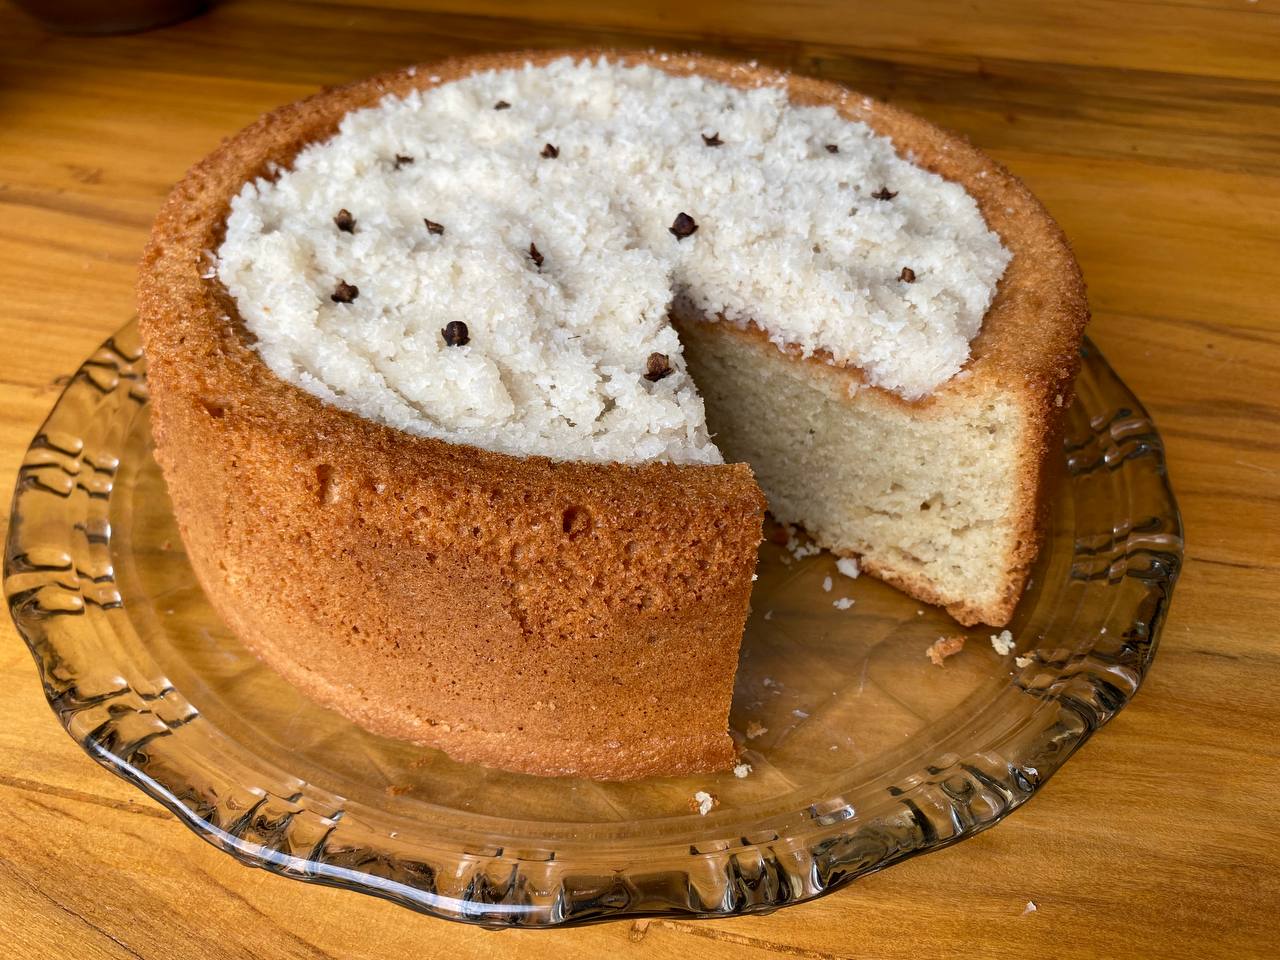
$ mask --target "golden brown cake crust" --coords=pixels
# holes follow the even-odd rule
[[[612,779],[726,768],[734,758],[727,717],[764,503],[746,465],[630,467],[525,459],[408,435],[333,408],[276,377],[253,350],[232,301],[216,280],[204,279],[208,251],[218,249],[230,200],[246,181],[290,164],[300,146],[332,136],[345,112],[472,73],[600,51],[542,51],[463,58],[383,75],[282,107],[228,140],[177,184],[157,219],[139,274],[139,316],[150,367],[156,448],[193,567],[215,607],[243,641],[286,678],[373,731],[443,748],[455,757],[538,774],[573,774]],[[1015,255],[973,349],[969,379],[948,385],[923,404],[945,404],[950,393],[995,384],[1020,395],[1043,426],[1044,447],[1026,451],[1026,536],[1009,568],[1025,570],[1035,555],[1048,451],[1066,403],[1086,308],[1078,270],[1057,227],[1019,181],[974,148],[910,115],[824,82],[702,57],[625,54],[618,59],[745,85],[782,79],[797,103],[825,103],[889,136],[921,164],[966,186]],[[950,608],[961,621],[1008,619],[1006,610]],[[860,377],[814,360],[819,375]],[[1022,582],[1011,577],[1005,606],[1011,611]],[[899,584],[924,598],[921,585]]]

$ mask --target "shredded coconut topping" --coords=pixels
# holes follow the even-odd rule
[[[268,366],[277,375],[330,403],[409,432],[516,454],[594,461],[720,463],[667,312],[674,302],[713,320],[760,325],[774,342],[862,368],[870,382],[912,399],[927,394],[960,370],[1010,256],[964,189],[899,158],[889,140],[825,107],[792,106],[780,85],[741,89],[695,76],[677,77],[653,68],[564,59],[539,67],[481,73],[351,112],[332,139],[305,148],[287,171],[249,183],[233,201],[216,267]]]

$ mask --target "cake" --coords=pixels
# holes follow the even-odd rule
[[[442,749],[456,759],[535,774],[618,779],[729,769],[736,760],[727,720],[764,512],[805,529],[817,543],[967,624],[1008,622],[1040,543],[1049,465],[1069,398],[1086,311],[1080,275],[1060,230],[1020,182],[972,146],[911,115],[820,81],[697,56],[581,52],[472,57],[380,76],[279,109],[225,143],[178,183],[158,218],[139,273],[139,318],[149,363],[155,447],[190,561],[214,609],[261,660],[312,697],[374,732]]]

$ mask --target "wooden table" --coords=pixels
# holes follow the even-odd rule
[[[1153,672],[1140,696],[1027,806],[998,828],[949,850],[903,864],[824,899],[764,917],[712,922],[618,922],[579,930],[496,934],[415,915],[377,900],[252,872],[198,840],[148,799],[95,766],[59,728],[42,697],[29,655],[9,625],[0,628],[0,936],[6,956],[129,957],[680,956],[785,958],[975,956],[1275,956],[1280,946],[1280,762],[1280,643],[1280,221],[1280,10],[1274,0],[1083,0],[1051,10],[1014,0],[857,4],[821,1],[608,4],[594,0],[313,3],[230,2],[191,22],[137,36],[92,39],[49,35],[8,8],[0,10],[0,334],[0,474],[6,485],[66,374],[132,312],[134,265],[161,197],[191,162],[270,106],[384,68],[465,51],[590,44],[690,47],[748,57],[843,81],[966,133],[1028,181],[1071,236],[1090,285],[1094,340],[1149,406],[1168,442],[1169,467],[1185,514],[1189,555]]]

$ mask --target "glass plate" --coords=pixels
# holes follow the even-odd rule
[[[103,345],[78,371],[31,446],[19,474],[5,559],[5,589],[15,622],[34,654],[49,702],[67,731],[98,762],[155,798],[200,836],[248,864],[296,878],[374,894],[428,914],[489,925],[545,926],[625,916],[710,916],[767,911],[823,894],[859,876],[991,827],[1028,799],[1075,750],[1135,694],[1151,661],[1182,556],[1181,524],[1165,473],[1161,441],[1142,407],[1089,343],[1070,415],[1049,540],[1012,624],[1018,658],[996,654],[987,629],[962,631],[947,616],[868,578],[847,579],[826,553],[797,560],[771,541],[764,544],[730,720],[752,772],[612,784],[533,778],[454,762],[437,752],[378,738],[306,700],[252,657],[214,616],[188,567],[150,446],[145,363],[133,324]],[[925,656],[936,638],[964,634],[969,644],[939,668]],[[697,790],[714,794],[719,805],[703,816],[689,805]]]

